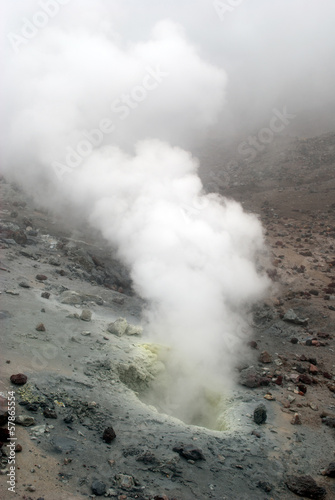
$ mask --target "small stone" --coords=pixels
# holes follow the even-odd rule
[[[15,296],[19,296],[19,292],[15,290],[6,290],[5,292],[10,295]]]
[[[299,318],[295,312],[291,309],[289,309],[285,314],[283,318],[283,320],[287,322],[291,322],[295,324],[303,325],[307,325],[308,324],[308,320],[307,318],[305,319]]]
[[[293,344],[297,344],[298,342],[298,338],[294,337],[293,336],[290,340],[291,343]]]
[[[274,382],[276,385],[282,385],[283,381],[283,376],[279,375]]]
[[[318,409],[319,409],[317,405],[313,403],[309,403],[309,407],[314,411],[318,411]]]
[[[27,487],[26,490],[27,491],[31,492],[35,492],[36,491],[36,487],[35,487],[31,485]]]
[[[128,327],[127,319],[119,317],[115,322],[109,324],[107,328],[108,332],[118,336],[120,337],[124,334],[125,334]]]
[[[302,424],[300,416],[298,413],[295,413],[293,417],[292,416],[291,424],[294,425],[300,425]]]
[[[186,445],[183,444],[173,447],[173,451],[177,452],[181,456],[188,460],[195,460],[193,461],[201,460],[205,460],[202,450],[196,448],[192,445]]]
[[[51,265],[56,266],[60,266],[60,264],[61,264],[59,260],[53,257],[51,257],[48,262]]]
[[[20,415],[15,417],[15,423],[26,427],[31,426],[35,424],[35,420],[33,417],[29,416],[26,416]]]
[[[335,417],[327,416],[323,418],[322,421],[325,425],[331,428],[335,428]]]
[[[258,346],[256,341],[253,340],[248,342],[248,346],[252,348],[253,349],[257,349],[257,345]]]
[[[94,482],[93,480],[91,487],[93,494],[100,496],[104,495],[106,492],[106,484],[101,481],[97,480],[95,480]]]
[[[310,364],[309,369],[309,373],[315,375],[319,374],[318,373],[318,370],[316,366],[314,364]]]
[[[15,447],[15,452],[19,453],[20,452],[22,451],[22,446],[20,444],[16,444]]]
[[[80,317],[80,319],[87,322],[91,321],[92,316],[92,312],[90,310],[86,309],[84,309],[81,314]]]
[[[312,384],[312,379],[306,374],[300,374],[299,377],[299,382],[300,380],[303,384],[310,385]]]
[[[272,359],[271,355],[266,351],[262,351],[259,357],[259,361],[265,364],[271,363]]]
[[[10,380],[13,384],[18,385],[22,385],[26,384],[27,380],[27,376],[21,373],[17,373],[19,374],[11,375]]]
[[[41,295],[42,298],[49,299],[50,297],[50,293],[48,292],[42,292]]]
[[[30,286],[27,282],[23,281],[19,283],[19,286],[23,288],[29,289],[30,287]]]
[[[325,475],[329,477],[335,478],[335,462],[331,462],[328,466],[326,470],[324,471],[323,475]]]
[[[134,480],[132,476],[123,474],[117,474],[115,477],[116,482],[118,486],[119,487],[123,489],[129,490],[135,486]]]
[[[104,431],[102,438],[106,443],[111,443],[116,437],[116,435],[114,429],[111,427],[107,427]]]
[[[39,323],[36,327],[36,331],[45,332],[46,330],[46,329],[43,323]]]
[[[257,485],[257,487],[268,493],[271,492],[273,488],[271,484],[265,481],[259,481]]]
[[[91,334],[91,332],[89,331],[82,331],[81,334],[83,336],[90,336]]]
[[[49,408],[45,408],[43,412],[44,417],[47,418],[53,419],[57,419],[57,414],[55,410]]]
[[[36,280],[40,281],[44,281],[48,279],[46,275],[41,274],[37,274],[39,275],[36,275]]]
[[[319,487],[315,481],[311,476],[289,476],[286,481],[286,485],[291,491],[300,496],[312,499],[319,500],[323,500],[326,496],[326,491],[323,487]]]
[[[265,406],[262,404],[255,408],[253,416],[254,422],[259,425],[263,424],[266,422],[267,418],[267,412]]]

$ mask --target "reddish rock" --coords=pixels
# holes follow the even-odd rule
[[[332,379],[332,375],[328,372],[323,372],[324,379],[325,378],[330,380]]]
[[[37,276],[36,274],[36,279],[39,281],[44,281],[48,279],[47,276],[46,276],[42,274],[38,274]]]
[[[22,450],[22,446],[20,444],[16,444],[15,448],[15,452],[21,452]]]
[[[310,385],[311,385],[312,381],[312,379],[306,374],[300,374],[299,377],[299,381],[303,383],[303,384]]]
[[[104,431],[102,439],[107,443],[111,443],[116,437],[116,435],[114,429],[111,427],[107,427]]]
[[[259,361],[262,363],[266,364],[271,363],[272,359],[271,355],[266,351],[262,351],[259,357]]]
[[[316,500],[323,500],[326,496],[326,491],[323,487],[319,487],[315,481],[311,476],[289,476],[287,479],[286,484],[289,489],[297,495],[308,498]]]
[[[283,378],[280,374],[275,381],[274,383],[277,385],[282,385],[283,379]]]
[[[302,424],[300,416],[298,413],[295,413],[291,420],[291,424],[294,425],[300,425]]]
[[[46,332],[44,331],[46,331],[46,329],[43,323],[39,323],[36,327],[36,331]]]
[[[314,364],[310,364],[309,369],[309,373],[315,375],[319,374],[318,373],[318,370],[316,366]]]
[[[11,375],[10,380],[10,381],[16,385],[22,385],[26,384],[27,380],[27,376],[21,373],[17,373],[19,374],[15,374]]]

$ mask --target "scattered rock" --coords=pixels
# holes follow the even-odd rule
[[[302,424],[300,416],[298,413],[295,413],[291,420],[291,424],[294,425],[300,425]]]
[[[174,447],[173,450],[174,451],[180,454],[179,455],[188,460],[198,461],[199,460],[205,460],[203,453],[200,449],[196,448],[192,445],[186,445],[182,444]]]
[[[19,284],[20,287],[28,289],[30,288],[30,285],[25,281],[21,281]]]
[[[15,417],[15,422],[20,425],[27,427],[30,426],[35,425],[35,420],[33,417],[29,416],[26,416],[20,415]]]
[[[323,487],[319,487],[315,481],[311,476],[289,476],[286,481],[286,485],[291,491],[300,496],[305,497],[312,499],[319,500],[323,500],[326,496],[326,491]]]
[[[51,265],[56,266],[60,266],[61,264],[59,260],[53,257],[50,257],[48,263]]]
[[[331,428],[335,428],[335,417],[327,416],[323,418],[322,417],[322,422],[327,426]]]
[[[323,475],[330,477],[335,478],[335,462],[331,462],[328,466],[326,470],[323,473]]]
[[[273,487],[271,484],[265,481],[259,481],[257,485],[257,487],[261,489],[265,492],[268,493],[272,491]]]
[[[87,322],[91,321],[92,316],[92,312],[90,310],[86,309],[84,309],[81,314],[80,319]]]
[[[253,416],[254,422],[259,425],[260,425],[266,422],[267,418],[267,412],[265,406],[262,404],[255,408]]]
[[[115,477],[116,482],[117,486],[123,489],[129,490],[135,486],[135,483],[133,477],[129,475],[119,474],[118,473]]]
[[[127,330],[128,324],[126,319],[120,317],[115,321],[114,322],[109,324],[107,328],[108,332],[120,337],[125,334],[126,330]]]
[[[53,419],[57,419],[57,414],[55,410],[49,408],[45,408],[43,412],[44,417],[47,418]]]
[[[36,327],[36,331],[46,332],[44,331],[46,331],[46,329],[43,323],[39,323]]]
[[[98,496],[101,496],[105,494],[106,492],[106,484],[103,482],[98,480],[94,480],[91,486],[92,493]]]
[[[42,292],[41,295],[42,298],[49,299],[50,297],[50,293],[48,292]]]
[[[36,280],[40,281],[44,281],[48,279],[46,275],[41,274],[37,274],[39,275],[36,275]]]
[[[111,427],[107,427],[104,431],[102,439],[107,443],[111,443],[116,437],[116,435],[114,429]]]
[[[10,380],[13,384],[18,385],[22,385],[26,384],[27,380],[27,376],[21,373],[17,373],[19,374],[15,374],[11,375]]]
[[[284,321],[289,322],[296,324],[305,326],[306,325],[308,324],[308,318],[304,319],[299,318],[295,312],[294,313],[293,309],[289,309],[285,314],[283,318]]]
[[[272,358],[270,354],[266,351],[262,351],[259,357],[259,361],[265,364],[270,363],[272,362]]]
[[[5,293],[6,293],[13,296],[19,296],[19,292],[15,290],[6,290]]]

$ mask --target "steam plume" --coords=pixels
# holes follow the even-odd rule
[[[103,16],[103,4],[95,10],[93,19],[82,14],[73,26],[68,23],[79,4],[73,0],[72,5],[64,6],[53,21],[8,58],[5,87],[8,97],[4,112],[7,120],[2,139],[3,164],[6,175],[15,180],[47,206],[60,211],[65,203],[81,213],[116,247],[119,257],[130,268],[135,290],[149,303],[144,315],[150,335],[173,348],[176,366],[181,359],[198,374],[197,378],[229,380],[242,341],[246,335],[245,311],[248,305],[263,295],[268,281],[256,269],[257,256],[263,249],[262,228],[256,217],[245,213],[237,203],[204,193],[197,171],[198,161],[180,147],[215,122],[224,103],[226,75],[223,70],[203,60],[198,50],[191,44],[180,26],[167,20],[155,24],[149,39],[127,45],[109,24],[99,18],[100,31],[95,26],[99,12]],[[186,395],[186,380],[180,392]]]

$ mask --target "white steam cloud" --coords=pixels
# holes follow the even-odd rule
[[[257,259],[263,248],[262,228],[256,217],[245,213],[237,203],[204,193],[197,171],[197,161],[180,146],[197,137],[209,126],[214,124],[224,104],[227,77],[223,70],[204,60],[199,50],[189,42],[182,28],[172,21],[162,20],[155,25],[150,35],[136,42],[121,38],[106,17],[104,2],[62,2],[54,0],[59,8],[47,25],[34,33],[34,2],[24,2],[28,12],[24,22],[16,20],[16,33],[32,33],[26,41],[10,36],[6,57],[7,71],[4,85],[7,97],[2,105],[5,119],[2,140],[3,173],[18,182],[41,202],[59,212],[64,204],[83,215],[116,247],[120,258],[130,269],[135,289],[149,304],[144,314],[148,332],[173,348],[175,365],[184,360],[188,370],[191,365],[204,385],[215,377],[228,381],[247,331],[245,316],[247,307],[262,296],[267,286],[267,280],[257,269]],[[184,394],[191,384],[184,382],[177,393],[187,406],[190,401]],[[124,12],[111,2],[118,17]]]

